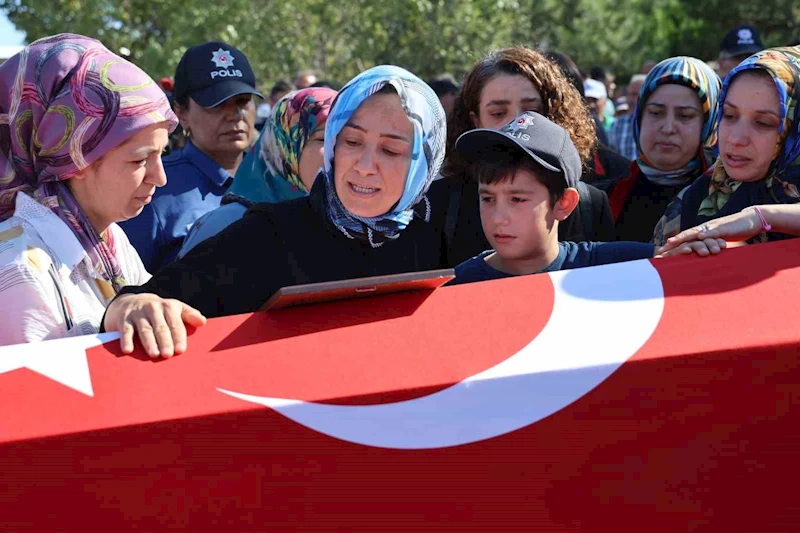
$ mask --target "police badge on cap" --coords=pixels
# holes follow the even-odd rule
[[[207,108],[215,107],[232,97],[243,94],[253,94],[265,98],[256,88],[256,78],[246,57],[241,51],[227,43],[216,41],[191,47],[186,51],[176,69],[175,80],[174,99],[179,100],[185,96],[189,96],[202,107]]]

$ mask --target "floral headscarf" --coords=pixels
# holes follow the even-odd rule
[[[784,47],[764,50],[753,55],[743,62],[730,72],[724,83],[720,99],[720,108],[723,105],[732,81],[742,71],[758,69],[765,71],[772,77],[779,96],[781,119],[779,135],[771,165],[763,180],[747,184],[745,189],[752,198],[751,206],[760,203],[795,203],[800,201],[800,111],[800,47]],[[698,215],[713,217],[725,206],[732,194],[745,184],[729,177],[722,162],[718,160],[710,181],[708,195],[701,205]]]
[[[324,191],[326,212],[331,222],[349,238],[366,240],[372,247],[377,248],[387,241],[398,237],[415,216],[430,221],[430,204],[425,195],[430,185],[438,174],[444,159],[446,131],[445,114],[438,98],[431,88],[416,76],[402,68],[394,66],[376,66],[358,75],[341,90],[335,101],[326,125],[324,152],[324,167],[317,179]],[[334,179],[334,153],[337,137],[362,102],[388,84],[392,86],[398,94],[403,108],[414,129],[414,136],[410,163],[403,192],[398,202],[388,213],[375,217],[361,217],[348,212],[336,194]]]
[[[710,173],[682,191],[670,205],[655,230],[653,241],[656,245],[663,245],[668,238],[683,230],[713,219],[736,213],[749,206],[782,203],[795,203],[800,201],[800,140],[798,132],[800,121],[800,47],[768,49],[754,54],[729,73],[722,87],[719,107],[722,108],[732,81],[742,71],[760,69],[768,73],[773,80],[778,93],[782,120],[772,162],[764,178],[754,182],[740,182],[729,177],[719,158]],[[777,239],[782,238],[780,234],[761,234],[756,240]]]
[[[13,215],[17,192],[24,192],[49,208],[66,223],[77,237],[98,272],[118,291],[125,283],[115,253],[113,241],[101,238],[71,193],[65,182],[141,130],[157,123],[168,122],[171,132],[177,125],[177,121],[162,90],[142,70],[111,52],[96,40],[74,34],[63,34],[36,41],[0,66],[0,80],[5,89],[0,96],[0,221]]]
[[[667,59],[656,65],[648,74],[641,88],[633,121],[634,137],[639,155],[637,163],[643,175],[653,183],[666,186],[675,186],[685,183],[702,174],[711,161],[712,154],[717,142],[717,121],[719,113],[718,98],[721,83],[716,73],[703,62],[695,58],[682,56]],[[653,168],[645,156],[640,143],[641,124],[645,107],[649,98],[659,87],[668,84],[678,84],[689,88],[696,92],[700,100],[703,116],[703,126],[700,139],[701,145],[695,157],[679,170],[664,171]]]
[[[223,205],[234,201],[247,205],[260,202],[273,203],[307,195],[308,191],[299,176],[300,160],[305,144],[320,125],[326,121],[332,104],[337,92],[328,88],[309,88],[287,94],[276,103],[258,141],[248,153],[242,163],[228,192],[222,200]]]

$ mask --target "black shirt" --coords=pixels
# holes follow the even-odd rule
[[[350,238],[329,222],[313,191],[311,196],[276,204],[257,204],[240,219],[212,238],[201,243],[183,258],[163,268],[147,283],[140,287],[126,287],[119,293],[153,293],[165,298],[174,298],[194,307],[209,318],[255,311],[281,287],[294,285],[435,269],[439,267],[439,249],[440,235],[431,224],[415,218],[396,238],[375,249],[364,241]]]
[[[625,241],[651,242],[656,225],[664,214],[668,205],[686,185],[666,186],[654,184],[643,175],[639,175],[631,191],[616,223],[616,235],[618,240]]]
[[[615,152],[606,146],[600,145],[597,149],[594,155],[587,165],[587,169],[582,176],[581,180],[596,187],[604,192],[609,193],[620,180],[628,177],[629,173],[630,161],[621,155]]]

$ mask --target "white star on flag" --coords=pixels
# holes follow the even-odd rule
[[[88,396],[93,396],[93,390],[86,352],[87,349],[118,339],[120,334],[116,332],[24,344],[0,347],[0,374],[24,368],[31,370]]]

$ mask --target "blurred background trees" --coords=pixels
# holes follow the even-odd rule
[[[623,77],[639,70],[643,62],[678,55],[691,55],[706,60],[715,59],[724,33],[742,22],[758,27],[767,46],[783,45],[800,38],[800,3],[796,0],[751,0],[733,3],[729,0],[492,0],[223,0],[214,2],[195,0],[0,0],[0,6],[18,28],[27,33],[28,42],[47,35],[68,31],[96,37],[116,52],[130,53],[130,58],[156,78],[170,76],[187,46],[209,40],[224,40],[244,50],[264,85],[280,78],[292,79],[297,69],[317,69],[323,78],[343,82],[364,68],[383,63],[400,64],[424,78],[447,72],[460,77],[478,57],[491,48],[513,44],[537,45],[570,54],[583,68],[601,64]]]

